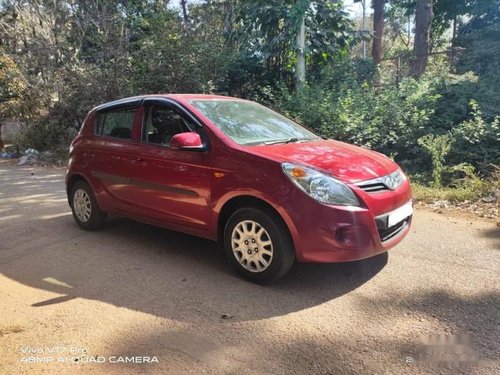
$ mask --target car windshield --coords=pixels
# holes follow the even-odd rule
[[[263,106],[253,102],[236,100],[220,99],[197,99],[189,102],[199,110],[218,127],[221,131],[237,143],[243,145],[252,145],[286,143],[314,140],[320,140],[318,136],[289,119]]]

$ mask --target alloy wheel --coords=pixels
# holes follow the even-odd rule
[[[78,219],[82,222],[88,222],[91,216],[92,211],[92,207],[90,198],[88,194],[85,190],[81,189],[77,189],[74,193],[73,200],[73,207],[76,215]]]
[[[265,271],[271,264],[273,257],[273,244],[268,232],[261,224],[252,220],[245,220],[238,223],[233,229],[231,237],[231,244],[233,253],[240,265],[248,271],[256,273]]]

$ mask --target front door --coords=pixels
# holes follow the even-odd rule
[[[200,124],[180,107],[176,104],[162,99],[145,100],[144,107],[144,117],[142,129],[142,142],[139,149],[131,178],[137,186],[138,195],[135,200],[142,210],[142,215],[148,217],[165,222],[174,227],[188,231],[190,227],[195,231],[207,229],[209,218],[209,206],[211,190],[211,183],[213,174],[211,153],[208,149],[204,151],[186,150],[176,150],[170,148],[170,140],[175,134],[193,131],[202,132]]]

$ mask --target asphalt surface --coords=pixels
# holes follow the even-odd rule
[[[295,266],[287,277],[267,286],[258,286],[240,279],[232,273],[212,242],[119,218],[111,219],[105,229],[95,232],[84,232],[75,225],[66,201],[62,170],[23,168],[0,163],[0,374],[33,373],[60,374],[88,373],[201,374],[427,374],[432,373],[499,374],[500,312],[499,268],[500,260],[500,228],[493,222],[448,217],[417,210],[410,235],[388,254],[360,262],[320,265],[304,264]],[[148,360],[154,363],[129,363]]]

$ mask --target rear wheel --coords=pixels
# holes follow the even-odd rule
[[[252,281],[265,282],[277,279],[285,275],[291,268],[295,259],[292,241],[284,224],[273,213],[253,208],[241,208],[231,215],[226,224],[224,234],[224,248],[227,259],[239,274]]]
[[[83,181],[79,181],[73,186],[70,197],[71,206],[74,219],[82,229],[89,230],[97,229],[103,225],[106,219],[106,213],[99,208],[92,190],[88,184]]]

